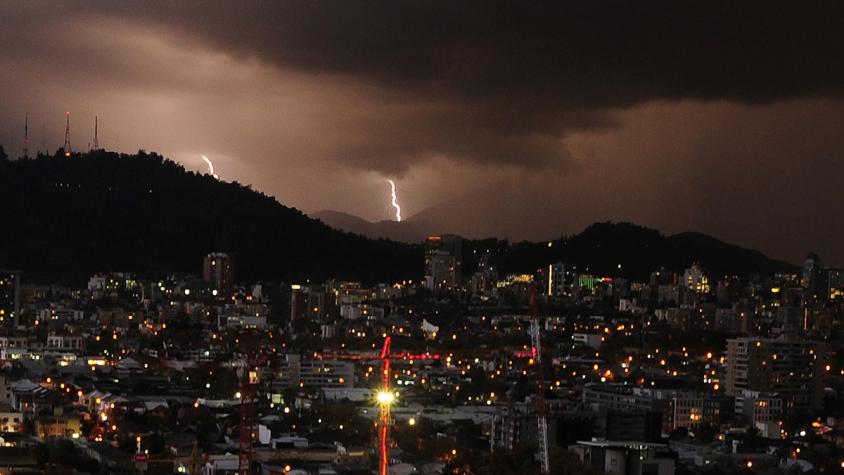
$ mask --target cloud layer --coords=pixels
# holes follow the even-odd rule
[[[672,230],[696,229],[735,239],[793,260],[812,246],[844,262],[844,253],[825,239],[776,235],[776,219],[790,220],[821,233],[844,232],[841,215],[826,205],[843,182],[834,172],[842,163],[842,144],[831,131],[841,118],[844,75],[844,4],[837,2],[622,2],[403,1],[399,0],[236,2],[181,1],[117,2],[92,0],[84,2],[8,2],[0,4],[0,69],[0,142],[21,150],[23,114],[31,116],[30,149],[57,147],[63,139],[63,112],[72,110],[72,142],[82,149],[91,139],[93,115],[101,117],[100,143],[114,149],[156,149],[198,170],[205,169],[199,153],[212,157],[222,177],[249,183],[303,209],[340,208],[372,219],[389,217],[383,176],[396,178],[407,214],[477,189],[475,204],[466,211],[480,227],[500,235],[537,238],[570,231],[594,219],[630,219]],[[766,203],[777,203],[781,214],[759,213]]]

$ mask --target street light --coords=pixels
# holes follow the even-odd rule
[[[386,405],[392,404],[395,398],[394,394],[389,391],[381,391],[377,393],[377,400],[379,404]]]

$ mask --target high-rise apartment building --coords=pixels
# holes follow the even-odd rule
[[[222,253],[212,253],[205,256],[203,264],[203,280],[217,290],[224,292],[231,290],[233,283],[233,265],[232,260],[228,254]]]
[[[19,313],[20,303],[20,273],[15,271],[0,270],[0,321],[4,322],[9,321],[15,321]]]
[[[828,299],[832,301],[839,301],[844,298],[844,269],[829,269],[827,272]]]
[[[767,393],[778,393],[783,401],[783,412],[787,415],[795,413],[807,413],[822,406],[823,398],[823,376],[825,369],[826,343],[805,340],[786,333],[775,339],[746,337],[727,340],[726,371],[725,392],[731,396],[739,396],[746,390]]]
[[[691,291],[703,294],[708,294],[710,291],[710,286],[708,277],[698,263],[694,263],[691,267],[685,270],[683,277],[682,285]]]
[[[453,288],[460,285],[462,254],[462,237],[454,235],[443,235],[428,237],[425,243],[425,279],[427,288],[432,290]]]
[[[333,317],[337,306],[337,295],[322,286],[304,286],[294,283],[291,287],[291,296],[290,319],[293,320],[328,321]]]

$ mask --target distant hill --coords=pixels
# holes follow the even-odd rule
[[[406,218],[401,223],[387,220],[372,222],[344,212],[329,210],[323,210],[310,215],[332,227],[374,238],[383,238],[410,243],[418,243],[431,235],[450,233],[458,234],[471,239],[478,239],[496,236],[497,223],[492,220],[479,219],[475,216],[466,216],[482,205],[481,200],[489,204],[489,199],[477,193],[467,193],[457,198],[436,204]],[[503,209],[509,205],[503,201],[496,204]]]
[[[206,175],[187,171],[180,165],[155,154],[140,153],[133,155],[96,151],[91,153],[0,162],[0,195],[5,223],[0,238],[0,268],[21,268],[30,279],[79,279],[101,271],[131,271],[152,277],[174,272],[200,274],[203,255],[216,251],[231,253],[235,261],[236,278],[269,280],[342,278],[386,282],[422,276],[422,257],[420,246],[371,239],[335,230],[292,208],[285,207],[273,198],[236,183],[227,183]]]
[[[311,214],[310,216],[321,221],[327,225],[333,228],[378,239],[387,239],[409,243],[421,243],[431,232],[409,220],[399,222],[387,220],[372,222],[350,214],[331,210],[324,210]]]

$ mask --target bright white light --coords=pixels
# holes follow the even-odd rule
[[[388,391],[381,391],[377,393],[377,400],[379,404],[390,404],[394,401],[395,397],[393,393]]]
[[[397,201],[397,196],[395,183],[391,179],[387,179],[390,185],[391,189],[391,204],[393,208],[395,208],[396,212],[395,216],[397,222],[401,222],[402,218],[401,217],[401,208]]]
[[[201,154],[201,158],[207,163],[209,170],[209,174],[211,174],[215,179],[219,179],[219,176],[215,174],[214,169],[213,163],[205,156]]]

